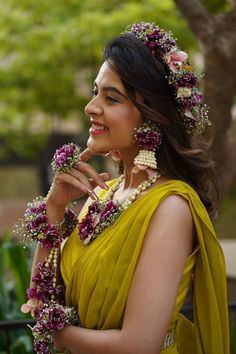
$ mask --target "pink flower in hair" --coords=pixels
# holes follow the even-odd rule
[[[181,66],[181,64],[187,60],[188,56],[188,54],[183,51],[178,50],[174,50],[176,51],[173,51],[169,54],[166,56],[168,67],[169,65],[170,70],[175,71],[173,72],[177,71],[179,66]]]

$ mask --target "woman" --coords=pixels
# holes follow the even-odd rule
[[[48,223],[58,226],[63,221],[66,205],[86,193],[90,195],[79,217],[79,225],[65,243],[61,258],[61,271],[66,290],[66,304],[78,308],[81,326],[67,325],[62,329],[53,331],[53,340],[58,349],[81,354],[117,353],[148,354],[166,353],[229,354],[229,343],[224,259],[210,219],[216,212],[216,190],[211,163],[195,141],[209,124],[206,108],[201,101],[201,96],[197,90],[197,78],[187,61],[187,54],[179,50],[175,41],[170,34],[161,30],[154,24],[141,23],[134,25],[125,33],[111,41],[104,52],[104,61],[94,82],[93,97],[84,110],[91,123],[87,148],[81,155],[78,163],[65,172],[57,173],[46,200]],[[109,173],[99,174],[88,164],[90,156],[110,153],[115,160],[120,160],[123,176],[117,180],[110,180]],[[179,313],[193,279],[194,325]],[[38,247],[33,267],[48,254],[47,248]]]

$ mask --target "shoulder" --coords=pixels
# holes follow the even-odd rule
[[[182,196],[178,194],[173,193],[165,197],[160,203],[155,213],[157,215],[160,217],[166,217],[168,218],[173,217],[177,218],[181,220],[192,219],[192,215],[188,200]]]
[[[172,252],[183,253],[185,257],[191,254],[195,232],[195,227],[190,207],[188,201],[178,194],[171,194],[164,199],[155,210],[151,219],[146,233],[145,242],[151,252],[162,249],[167,254]]]
[[[188,200],[178,194],[170,194],[164,198],[156,209],[153,215],[152,220],[152,224],[158,223],[158,228],[161,226],[167,229],[177,228],[177,225],[181,226],[181,225],[186,227],[188,224],[190,228],[193,224],[193,219],[191,210],[189,204]]]

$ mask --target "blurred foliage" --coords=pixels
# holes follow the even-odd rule
[[[225,0],[213,0],[215,1],[209,0],[204,0],[202,1],[205,6],[210,13],[216,14],[220,12],[226,12],[230,9],[230,5],[229,1]]]
[[[21,305],[25,302],[25,291],[29,284],[30,274],[30,268],[28,251],[22,247],[22,245],[11,240],[10,234],[4,233],[0,246],[0,268],[2,272],[0,279],[0,321],[7,320],[25,319],[30,317],[20,312]],[[0,332],[0,342],[1,354],[5,353],[16,354],[25,354],[33,352],[32,343],[32,337],[29,330],[14,330],[10,332]]]
[[[179,41],[180,45],[185,48],[195,48],[192,35],[188,29],[186,23],[177,10],[172,0],[158,2],[154,0],[146,0],[145,2],[121,0],[105,1],[88,0],[84,1],[70,0],[56,0],[35,2],[34,0],[0,0],[1,11],[0,16],[0,93],[1,97],[0,110],[1,123],[0,128],[1,154],[0,158],[7,157],[5,152],[15,152],[21,156],[25,155],[32,156],[44,145],[47,134],[52,130],[53,122],[55,118],[69,119],[71,115],[81,120],[83,109],[90,96],[91,84],[101,61],[102,48],[109,39],[124,30],[128,24],[142,20],[156,22],[163,28],[172,30]]]
[[[0,16],[0,93],[1,97],[0,108],[0,159],[6,158],[10,155],[15,153],[20,156],[34,157],[45,144],[47,135],[52,131],[55,119],[69,119],[72,115],[82,126],[83,109],[90,96],[91,83],[101,62],[102,48],[109,39],[124,30],[128,24],[141,21],[156,21],[162,28],[172,30],[182,48],[191,49],[196,49],[197,45],[183,18],[178,11],[173,0],[160,1],[150,0],[143,2],[136,0],[113,0],[109,2],[104,0],[97,1],[93,0],[80,1],[74,0],[56,0],[35,2],[34,0],[0,0],[1,11]],[[210,12],[226,11],[229,6],[227,0],[201,0]]]

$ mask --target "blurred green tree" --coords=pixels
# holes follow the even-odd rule
[[[0,16],[0,97],[0,115],[1,123],[0,127],[1,155],[7,157],[6,152],[15,152],[19,155],[36,155],[42,147],[46,137],[53,130],[56,120],[75,118],[82,127],[86,122],[83,115],[83,109],[90,96],[91,84],[101,61],[102,48],[107,41],[125,28],[128,24],[142,20],[155,21],[162,27],[173,31],[183,49],[199,50],[198,43],[204,56],[205,66],[205,88],[206,100],[211,108],[210,115],[216,126],[216,135],[213,150],[219,173],[222,178],[222,194],[227,191],[235,178],[236,170],[235,157],[236,153],[233,130],[228,135],[232,122],[231,108],[235,91],[236,73],[235,65],[236,11],[235,0],[201,0],[186,1],[182,0],[168,0],[164,1],[148,0],[142,2],[135,0],[115,0],[108,2],[104,0],[87,0],[83,2],[75,0],[56,0],[35,2],[34,0],[0,0],[1,9]],[[188,24],[193,33],[188,29]],[[178,9],[183,13],[182,17]]]
[[[0,0],[1,5],[0,20],[0,95],[1,99],[0,108],[0,137],[3,142],[2,149],[2,156],[6,156],[6,152],[15,152],[19,155],[31,155],[37,153],[43,145],[45,137],[52,129],[55,118],[70,119],[70,117],[78,118],[78,124],[82,124],[83,109],[90,96],[90,91],[92,82],[101,60],[102,47],[109,39],[122,31],[128,24],[142,20],[151,21],[156,21],[165,28],[172,29],[185,46],[193,46],[192,36],[184,20],[176,10],[172,0],[161,2],[150,0],[144,2],[134,1],[114,0],[110,2],[103,0],[98,1],[94,0],[81,1],[73,0],[56,0],[35,2],[34,0]]]

